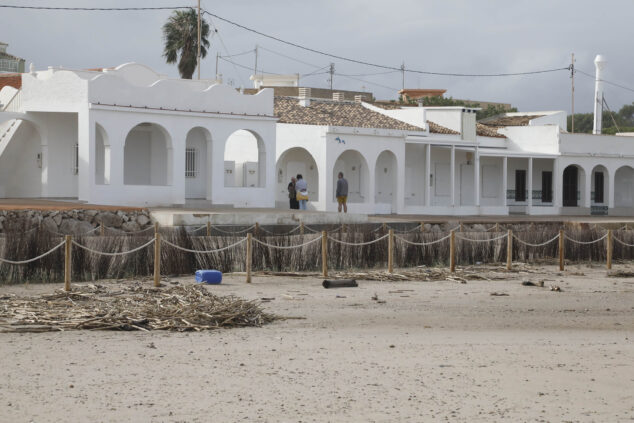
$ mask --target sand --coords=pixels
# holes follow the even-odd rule
[[[285,320],[260,328],[232,329],[200,333],[76,332],[29,334],[0,334],[0,422],[119,421],[194,422],[271,422],[520,421],[609,422],[634,420],[634,278],[606,278],[604,268],[581,266],[560,274],[554,267],[539,268],[537,273],[514,274],[505,281],[435,282],[363,282],[356,288],[325,290],[315,278],[254,277],[254,283],[246,286],[243,276],[227,276],[222,285],[208,287],[216,293],[239,295],[250,299],[275,298],[263,306],[273,313],[304,318]],[[49,292],[60,285],[0,286],[0,294]],[[546,288],[521,286],[524,279],[536,282],[546,278]],[[563,292],[552,292],[547,286],[559,285]],[[179,283],[192,283],[192,278],[181,278]],[[493,292],[509,296],[492,296]]]

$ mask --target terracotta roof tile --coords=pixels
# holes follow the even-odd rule
[[[505,138],[507,137],[503,135],[499,133],[498,134],[496,127],[491,127],[480,123],[476,123],[476,135],[481,136],[500,138]]]
[[[440,125],[428,120],[427,123],[429,127],[429,132],[432,133],[437,134],[458,135],[461,133]]]
[[[371,110],[358,103],[311,100],[310,105],[306,107],[299,105],[299,99],[291,97],[275,97],[274,113],[279,119],[279,123],[332,126],[390,129],[421,132],[425,129],[401,121]]]
[[[544,116],[545,115],[525,115],[513,116],[503,115],[493,116],[493,117],[481,120],[480,123],[489,126],[495,127],[516,126],[526,126],[529,124],[530,120]]]

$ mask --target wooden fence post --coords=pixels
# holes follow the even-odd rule
[[[512,266],[512,248],[513,244],[512,237],[512,230],[508,230],[507,235],[507,257],[506,268],[507,270],[511,270]]]
[[[65,272],[64,283],[64,291],[71,291],[71,285],[70,287],[72,269],[71,265],[72,247],[72,235],[65,235],[65,253],[64,268]]]
[[[463,224],[461,221],[459,224],[459,231],[462,232],[463,232]]]
[[[251,283],[252,281],[251,272],[252,274],[252,235],[249,231],[247,234],[246,258],[246,283]]]
[[[383,222],[382,227],[383,232],[386,232],[387,230],[387,226],[385,222]]]
[[[425,232],[425,228],[424,223],[422,220],[420,223],[421,228],[421,232]]]
[[[160,280],[161,252],[161,248],[160,241],[161,235],[157,230],[159,226],[155,226],[156,233],[155,233],[154,256],[154,287],[160,287]]]
[[[105,236],[105,227],[103,223],[101,223],[100,226],[100,236]]]
[[[559,245],[558,243],[559,249],[559,267],[560,271],[564,271],[564,230],[560,230],[559,233]]]
[[[155,235],[159,233],[159,224],[160,223],[156,222],[154,224],[154,231]]]
[[[608,270],[612,269],[613,244],[613,233],[612,229],[608,229],[607,240],[607,251],[606,266]]]
[[[393,273],[393,269],[394,249],[394,230],[390,228],[389,232],[388,241],[388,271],[389,273]]]
[[[255,226],[254,232],[257,237],[259,234],[260,226],[259,228],[259,223],[257,222],[256,221]]]
[[[322,276],[325,278],[329,277],[328,276],[327,253],[327,233],[326,231],[322,231]]]
[[[496,223],[495,228],[495,232],[497,232],[495,233],[500,232],[500,228],[499,223]]]
[[[211,236],[211,224],[209,220],[206,225],[206,234],[207,236]]]
[[[451,230],[450,235],[450,272],[455,272],[455,230]]]
[[[305,228],[304,227],[304,222],[302,222],[304,221],[300,222],[300,234],[303,235],[304,235]]]

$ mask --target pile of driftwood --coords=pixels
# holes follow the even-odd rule
[[[0,296],[0,332],[41,332],[85,329],[90,330],[133,330],[148,331],[152,330],[195,331],[234,327],[259,326],[274,321],[278,317],[263,312],[258,302],[244,300],[234,296],[217,296],[198,285],[175,286],[168,288],[151,288],[137,283],[123,287],[118,286],[113,290],[101,285],[90,285],[74,287],[72,292],[57,291],[53,294],[34,297],[18,297],[11,295]]]

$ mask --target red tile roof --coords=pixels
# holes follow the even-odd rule
[[[20,73],[10,73],[8,74],[0,74],[0,90],[6,86],[10,86],[20,90],[22,81]]]

